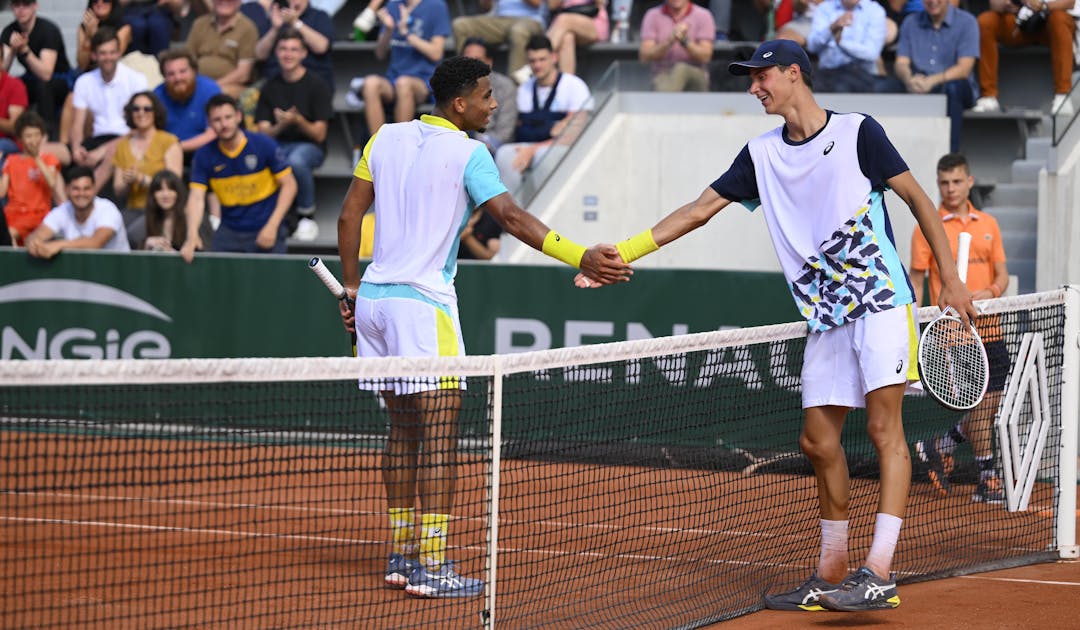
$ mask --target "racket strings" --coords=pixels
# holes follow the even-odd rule
[[[925,332],[920,348],[920,372],[925,385],[932,394],[946,405],[961,409],[973,408],[983,397],[988,379],[988,365],[981,341],[972,329],[959,320],[946,317],[933,322]]]

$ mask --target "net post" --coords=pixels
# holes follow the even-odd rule
[[[497,556],[499,533],[499,509],[500,487],[503,384],[503,368],[501,356],[495,354],[492,373],[492,386],[490,392],[492,415],[491,438],[491,478],[488,537],[487,608],[484,620],[485,627],[489,629],[496,627]]]
[[[1076,496],[1078,437],[1078,424],[1080,420],[1080,285],[1067,285],[1065,292],[1065,310],[1061,408],[1062,426],[1061,433],[1060,480],[1057,531],[1058,554],[1063,558],[1080,558],[1080,550],[1076,538]]]

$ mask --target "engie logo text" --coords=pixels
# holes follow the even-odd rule
[[[171,341],[158,328],[163,324],[172,324],[172,319],[153,305],[134,295],[110,286],[81,280],[49,279],[17,282],[0,287],[0,360],[167,358],[171,356]]]

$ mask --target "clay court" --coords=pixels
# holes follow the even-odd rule
[[[380,584],[386,555],[384,512],[376,454],[346,448],[54,435],[0,432],[5,488],[0,497],[0,598],[5,627],[329,627],[481,627],[487,600],[415,600]],[[815,509],[812,476],[504,460],[502,470],[496,619],[499,627],[680,627],[756,609],[761,591],[801,578],[816,552]],[[1075,624],[1080,577],[1076,564],[1042,564],[1003,572],[902,586],[903,606],[891,612],[852,615],[757,612],[723,624],[723,628],[905,626],[988,628]],[[1031,509],[1023,514],[971,503],[964,488],[942,500],[917,483],[905,529],[911,542],[900,547],[896,564],[913,576],[944,572],[975,560],[1019,562],[1021,558],[1045,558],[1052,526],[1049,485],[1037,483]],[[483,576],[487,546],[486,461],[464,462],[459,484],[461,510],[452,525],[453,553],[465,574]],[[853,515],[871,512],[875,481],[854,480]],[[869,518],[853,525],[853,556],[869,542]],[[999,577],[1056,583],[1002,581]]]

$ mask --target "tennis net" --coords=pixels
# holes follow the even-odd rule
[[[805,579],[818,554],[816,493],[811,468],[797,446],[801,418],[799,380],[806,324],[791,324],[511,355],[432,360],[339,358],[0,362],[0,545],[0,627],[300,627],[327,626],[476,628],[695,627],[758,610],[763,592]],[[937,496],[916,458],[910,504],[894,566],[902,583],[1075,555],[1076,403],[1076,291],[1059,291],[981,302],[980,332],[1002,339],[1010,359],[1009,378],[1026,371],[1016,358],[1030,333],[1041,333],[1048,419],[1041,449],[1033,448],[1042,399],[1026,385],[1007,396],[1017,408],[1011,431],[1033,452],[1031,489],[1025,511],[970,501],[978,474],[968,446],[958,448],[950,496]],[[484,594],[471,598],[420,600],[385,586],[383,578],[390,549],[381,453],[388,440],[388,413],[381,398],[357,388],[357,379],[395,379],[403,385],[434,376],[465,379],[453,448],[457,481],[447,552],[462,575],[485,580]],[[852,479],[852,557],[866,555],[875,511],[877,466],[860,411],[854,412],[843,431]],[[944,432],[962,417],[916,394],[904,401],[908,443]]]

